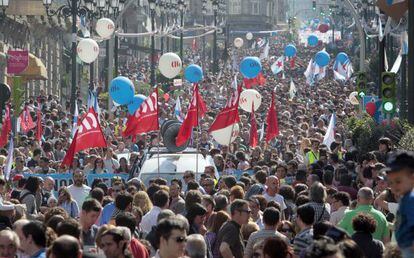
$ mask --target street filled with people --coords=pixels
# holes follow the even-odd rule
[[[89,127],[75,122],[70,103],[61,103],[56,96],[31,96],[25,103],[24,112],[33,119],[31,128],[22,127],[15,133],[12,148],[9,142],[0,149],[0,170],[3,177],[0,182],[0,257],[53,257],[57,258],[94,257],[120,258],[124,257],[145,258],[149,257],[172,258],[184,257],[197,258],[289,258],[294,257],[319,258],[347,258],[414,257],[414,153],[396,148],[392,139],[382,136],[370,152],[362,152],[353,141],[353,132],[348,130],[347,119],[364,116],[348,96],[356,89],[353,79],[342,81],[334,80],[334,71],[326,66],[323,76],[310,83],[306,73],[309,61],[324,46],[298,48],[294,58],[284,59],[283,71],[275,73],[273,64],[283,53],[290,34],[280,33],[268,37],[268,44],[260,47],[229,48],[220,59],[218,74],[211,70],[212,59],[202,55],[202,49],[189,48],[185,50],[184,66],[193,63],[203,67],[204,78],[195,86],[184,79],[177,85],[171,79],[158,83],[157,118],[159,128],[168,120],[188,119],[194,96],[204,101],[205,109],[197,119],[197,126],[191,126],[187,149],[212,161],[203,167],[194,158],[188,166],[195,168],[182,171],[165,168],[170,175],[155,173],[146,179],[140,174],[150,152],[154,156],[168,145],[159,130],[126,135],[125,131],[135,124],[131,121],[143,108],[131,113],[124,105],[106,108],[107,100],[99,97],[105,86],[100,84],[94,90],[99,110],[92,104],[105,145],[73,151],[73,142]],[[261,105],[248,112],[238,107],[237,135],[226,144],[219,144],[212,135],[210,128],[222,109],[226,107],[239,86],[260,93]],[[119,68],[119,73],[137,84],[147,83],[150,77],[149,60],[144,58]],[[239,71],[239,63],[247,56],[261,57],[260,79],[246,80]],[[79,120],[86,119],[91,113],[85,96],[78,96]],[[268,113],[274,107],[276,122],[269,125]],[[152,89],[141,92],[149,99]],[[181,109],[177,111],[177,100],[181,101]],[[268,132],[275,132],[274,137],[268,138]],[[338,46],[346,48],[345,43],[338,42]]]

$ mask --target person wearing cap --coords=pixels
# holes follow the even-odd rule
[[[339,223],[338,226],[342,228],[346,231],[352,236],[355,232],[352,226],[352,220],[357,214],[362,213],[370,214],[376,220],[377,224],[376,230],[373,234],[373,238],[379,240],[383,241],[384,243],[388,243],[390,239],[390,233],[385,215],[373,207],[372,202],[373,204],[374,198],[374,194],[371,188],[363,187],[359,189],[357,197],[357,207],[353,210],[346,212],[343,218]]]
[[[404,258],[414,257],[414,194],[413,190],[414,186],[414,152],[399,152],[390,156],[387,162],[387,178],[392,192],[400,197],[399,208],[397,214],[397,221],[395,224],[395,236]]]

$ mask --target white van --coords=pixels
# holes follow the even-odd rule
[[[158,178],[166,179],[168,183],[173,179],[177,179],[182,180],[185,171],[190,170],[196,174],[196,180],[198,181],[200,177],[204,172],[205,167],[210,166],[214,166],[217,178],[218,176],[218,172],[210,155],[205,158],[201,153],[197,153],[195,149],[189,148],[182,152],[178,153],[172,153],[160,148],[159,159],[158,156],[157,148],[153,148],[150,152],[146,154],[146,158],[143,162],[138,178],[147,186],[149,185],[149,181]],[[197,162],[197,157],[198,159],[198,165]]]

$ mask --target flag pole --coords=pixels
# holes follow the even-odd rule
[[[234,127],[236,123],[233,123],[232,125],[231,132],[229,140],[228,148],[228,152],[230,152],[230,145],[232,141],[231,141],[233,133]],[[226,168],[227,162],[227,160],[229,155],[227,154],[224,160],[223,172],[222,172],[223,174]]]
[[[197,178],[198,170],[198,164],[199,146],[199,138],[200,134],[199,129],[200,131],[199,115],[199,111],[198,94],[199,94],[198,89],[198,84],[195,84],[195,86],[194,90],[197,90],[196,99],[196,105],[197,123],[197,127],[196,132],[197,130],[196,147],[196,176]]]
[[[157,170],[158,178],[160,178],[160,137],[160,127],[158,124],[158,133],[157,138],[158,136],[157,143]],[[159,115],[158,98],[158,85],[156,85],[156,89],[157,95],[156,93],[157,99],[156,98],[157,111],[157,120],[159,124]]]

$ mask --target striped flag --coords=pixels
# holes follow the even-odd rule
[[[176,117],[178,121],[183,122],[184,119],[181,107],[181,104],[179,96],[177,96],[177,100],[176,100],[174,112]]]
[[[89,89],[88,93],[88,97],[87,102],[88,110],[93,107],[96,112],[98,116],[99,121],[100,119],[100,113],[101,113],[98,101],[98,99],[97,95],[96,90],[93,90]]]

